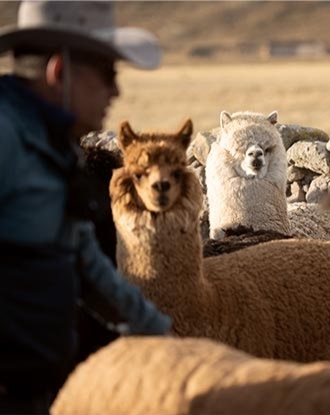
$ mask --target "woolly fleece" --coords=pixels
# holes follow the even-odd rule
[[[330,363],[299,364],[254,358],[244,353],[206,339],[196,339],[152,338],[123,338],[102,349],[93,355],[85,362],[79,365],[67,381],[51,408],[51,415],[220,415],[254,415],[258,414],[287,415],[328,415],[330,406]]]

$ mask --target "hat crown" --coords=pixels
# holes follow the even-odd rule
[[[114,20],[112,3],[108,1],[49,1],[45,0],[41,1],[36,1],[26,0],[21,3],[18,14],[18,25],[20,28],[39,27],[49,27],[66,30],[87,32],[97,30],[104,28],[108,30],[114,27]]]

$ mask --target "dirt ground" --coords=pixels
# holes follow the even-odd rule
[[[119,71],[119,84],[121,91],[121,97],[113,103],[105,123],[105,129],[116,130],[121,120],[128,119],[134,129],[145,130],[154,129],[175,130],[186,117],[192,117],[196,132],[218,127],[220,110],[226,110],[230,112],[248,110],[269,113],[274,110],[278,110],[280,123],[291,123],[320,128],[330,134],[330,60],[321,62],[311,62],[242,64],[166,66],[154,71],[140,71],[123,65]]]

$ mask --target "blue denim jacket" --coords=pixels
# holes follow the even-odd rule
[[[107,300],[129,324],[131,333],[160,334],[169,330],[171,323],[169,318],[158,311],[153,304],[145,300],[137,287],[131,285],[120,276],[108,258],[101,251],[94,235],[93,224],[71,219],[67,216],[65,211],[68,194],[68,178],[76,162],[76,157],[68,137],[68,131],[74,119],[71,115],[43,101],[30,92],[18,78],[3,75],[0,79],[0,244],[31,246],[57,246],[75,253],[72,257],[72,263],[78,255],[83,266],[82,274]],[[48,302],[58,303],[62,299],[49,295]],[[0,268],[0,278],[5,280],[6,276]],[[32,283],[34,276],[32,272],[28,277]],[[47,313],[47,310],[39,309],[40,313]],[[57,293],[62,289],[59,284]],[[6,309],[0,311],[6,313]]]

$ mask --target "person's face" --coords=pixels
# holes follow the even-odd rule
[[[71,83],[71,96],[70,109],[76,118],[76,122],[75,129],[78,135],[82,135],[92,131],[96,131],[102,129],[102,123],[112,99],[119,96],[119,91],[116,80],[116,72],[114,66],[114,62],[105,62],[100,60],[89,63],[73,63],[72,67],[70,83]]]

